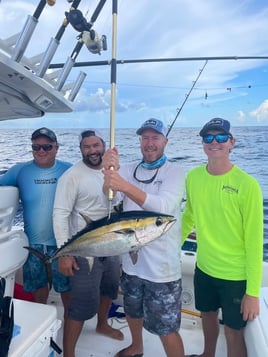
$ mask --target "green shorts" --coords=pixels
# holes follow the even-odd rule
[[[229,327],[238,330],[246,326],[246,324],[240,311],[241,302],[246,290],[246,281],[233,281],[215,278],[206,274],[196,267],[195,271],[194,280],[195,301],[196,309],[202,312],[217,311],[220,307],[222,310],[223,323]]]

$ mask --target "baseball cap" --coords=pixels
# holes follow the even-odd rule
[[[157,119],[151,118],[147,120],[142,124],[142,125],[136,132],[136,134],[141,135],[145,129],[152,129],[161,134],[165,136],[166,136],[167,132],[167,130],[164,125],[162,121],[161,121]]]
[[[199,134],[201,137],[205,135],[208,131],[214,130],[218,130],[222,132],[227,134],[231,134],[230,131],[230,122],[227,120],[220,118],[216,118],[212,119],[204,125]]]
[[[79,136],[79,143],[81,143],[82,139],[86,138],[87,137],[94,136],[98,137],[103,140],[104,140],[101,133],[98,130],[94,129],[86,129],[82,131]]]
[[[47,137],[50,140],[54,142],[57,142],[57,138],[55,133],[51,130],[45,127],[43,127],[36,130],[32,133],[31,140],[37,139],[38,137],[43,136]]]

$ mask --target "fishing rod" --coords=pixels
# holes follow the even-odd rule
[[[112,5],[112,49],[111,72],[111,95],[110,118],[110,148],[113,148],[115,145],[115,125],[116,93],[116,69],[117,64],[116,63],[117,41],[117,20],[118,2],[117,0],[113,0]],[[113,190],[109,189],[108,197],[109,203],[109,219],[112,210]],[[110,168],[113,170],[113,167]]]
[[[85,43],[87,47],[90,51],[92,49],[91,45],[88,45],[88,42],[92,43],[95,38],[95,31],[91,29],[93,25],[100,13],[106,1],[107,0],[100,0],[90,20],[90,22],[86,22],[81,11],[75,9],[71,10],[68,14],[66,13],[67,19],[77,31],[81,31],[80,35],[77,39],[77,43],[71,54],[67,59],[63,67],[57,83],[56,88],[59,92],[61,90],[71,70],[75,64],[76,59],[82,48]],[[86,34],[90,34],[87,37]],[[84,38],[86,35],[87,39]]]
[[[92,53],[91,43],[95,40],[96,35],[95,31],[91,29],[98,17],[103,7],[107,0],[100,0],[89,22],[86,22],[85,18],[83,24],[79,23],[77,28],[77,25],[75,25],[76,30],[78,30],[81,25],[81,34],[82,35],[78,36],[78,41],[71,55],[71,59],[76,60],[77,56],[85,43],[87,47]],[[86,34],[90,34],[87,37]],[[96,46],[96,42],[95,44],[94,48]],[[90,43],[90,45],[87,44]],[[72,64],[75,65],[75,63]]]
[[[117,65],[118,64],[144,63],[163,62],[167,62],[190,61],[208,61],[231,60],[267,60],[268,56],[213,56],[211,57],[186,57],[164,58],[154,58],[142,59],[116,60]],[[111,60],[104,60],[102,61],[82,61],[74,63],[74,67],[85,67],[96,66],[111,65]],[[49,67],[50,69],[63,68],[64,63],[52,63]]]
[[[169,127],[167,132],[166,137],[168,137],[168,135],[172,129],[178,117],[184,106],[190,95],[196,84],[208,62],[208,60],[206,60],[206,61],[202,68],[199,72],[198,76],[197,77],[193,83],[183,102],[181,106],[178,110],[176,115],[172,123]]]
[[[50,42],[46,51],[45,50],[45,54],[41,60],[39,68],[37,71],[37,75],[41,78],[44,77],[45,74],[53,57],[57,50],[60,43],[61,38],[62,38],[69,23],[68,12],[65,12],[65,17],[54,38],[51,38]],[[78,7],[81,1],[82,0],[74,0],[70,9],[70,11],[76,11]]]
[[[117,8],[118,2],[117,0],[113,0],[112,7],[112,16],[113,20],[112,29],[112,50],[111,71],[111,100],[110,121],[110,148],[113,148],[115,144],[115,118],[116,96],[116,69],[117,65],[116,61],[117,41]]]

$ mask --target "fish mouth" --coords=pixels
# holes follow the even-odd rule
[[[176,223],[177,219],[175,218],[170,219],[166,224],[164,232],[165,231],[166,232],[168,230]]]

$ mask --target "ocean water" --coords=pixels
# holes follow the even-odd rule
[[[260,127],[237,127],[233,128],[233,134],[236,139],[236,144],[231,156],[232,161],[253,176],[259,181],[263,192],[264,202],[264,260],[268,261],[268,167],[267,163],[268,159],[268,126]],[[198,128],[173,128],[169,135],[169,141],[165,151],[170,160],[179,162],[186,170],[206,162],[206,157],[203,152]],[[29,160],[32,158],[30,137],[33,129],[2,129],[0,141],[1,152],[0,159],[0,174],[4,172],[11,166],[16,163]],[[114,136],[115,143],[119,150],[121,163],[131,162],[141,158],[139,147],[139,141],[134,129],[116,129]],[[55,129],[60,146],[57,158],[74,163],[80,159],[78,136],[82,129]],[[109,147],[110,134],[108,129],[100,129]],[[19,210],[15,224],[22,225],[21,210]],[[88,127],[93,127],[92,122]]]

